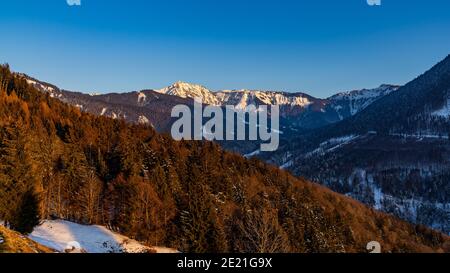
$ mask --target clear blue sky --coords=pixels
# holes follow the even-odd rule
[[[15,0],[2,2],[0,8],[0,63],[8,62],[14,70],[26,73],[66,89],[93,92],[127,91],[148,88],[160,88],[179,80],[203,84],[212,89],[239,89],[244,88],[295,91],[303,91],[315,96],[324,97],[340,91],[377,86],[382,83],[403,84],[420,74],[450,53],[450,0],[382,0],[382,6],[376,7],[367,6],[366,0],[148,0],[81,0],[81,6],[69,6],[65,0]]]

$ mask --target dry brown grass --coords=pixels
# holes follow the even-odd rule
[[[53,253],[56,251],[41,245],[27,238],[23,235],[19,233],[10,230],[0,225],[0,253]]]

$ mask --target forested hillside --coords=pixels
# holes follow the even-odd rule
[[[29,233],[40,219],[59,218],[87,224],[99,224],[151,245],[163,245],[187,252],[365,252],[367,243],[375,240],[381,243],[383,251],[406,252],[435,251],[450,251],[448,237],[424,227],[414,226],[368,208],[357,202],[256,160],[247,160],[240,156],[222,151],[218,145],[208,142],[176,142],[145,125],[130,125],[123,121],[82,113],[78,108],[69,106],[29,86],[25,80],[12,74],[8,66],[1,66],[0,71],[0,218],[10,227],[23,233]]]
[[[450,125],[450,55],[418,77],[395,91],[381,98],[353,116],[338,123],[299,135],[283,146],[274,154],[266,155],[267,160],[278,160],[280,165],[286,164],[284,158],[288,158],[289,170],[341,193],[350,196],[375,208],[392,214],[413,223],[422,224],[450,234],[450,143],[449,139]]]

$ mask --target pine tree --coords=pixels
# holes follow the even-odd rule
[[[202,174],[196,165],[191,163],[189,169],[190,173],[186,182],[188,197],[188,201],[186,209],[182,211],[180,216],[182,235],[185,251],[196,253],[215,252],[226,252],[228,249],[225,233],[223,227],[219,221],[216,211],[216,207],[209,192],[207,184]]]
[[[36,184],[36,179],[33,174],[33,168],[32,161],[29,155],[28,136],[25,126],[19,119],[15,124],[3,127],[0,133],[1,137],[0,152],[0,217],[15,230],[27,232],[38,223],[35,219],[39,219],[39,203],[38,198],[34,192]],[[30,217],[29,222],[24,221],[21,217],[22,213]]]
[[[39,213],[39,203],[40,201],[38,195],[31,190],[30,190],[23,194],[21,202],[10,223],[11,228],[19,232],[24,234],[28,234],[32,232],[35,226],[39,225],[40,220]]]

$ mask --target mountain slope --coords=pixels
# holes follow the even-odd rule
[[[396,91],[378,100],[359,113],[341,122],[306,133],[293,140],[279,151],[280,155],[266,155],[269,160],[279,158],[278,164],[285,164],[282,158],[285,153],[290,153],[290,168],[294,173],[303,175],[317,182],[322,183],[334,190],[348,195],[376,208],[393,214],[414,223],[420,223],[450,233],[450,160],[450,143],[448,139],[450,126],[450,120],[445,111],[450,93],[450,57],[447,58],[419,77]]]
[[[0,122],[1,146],[0,166],[13,166],[2,170],[4,179],[0,188],[0,200],[9,202],[10,206],[0,206],[0,216],[8,222],[21,215],[31,214],[28,197],[20,191],[1,191],[8,187],[7,181],[15,181],[39,196],[42,219],[56,217],[86,224],[104,225],[129,237],[154,245],[164,245],[186,252],[366,252],[367,243],[375,240],[380,242],[384,252],[421,252],[448,251],[448,237],[424,227],[414,226],[385,214],[377,212],[349,198],[335,193],[257,160],[247,160],[240,156],[225,152],[211,142],[176,142],[165,136],[158,134],[148,126],[127,124],[123,121],[90,115],[67,105],[33,88],[25,80],[10,73],[8,67],[0,67]]]

